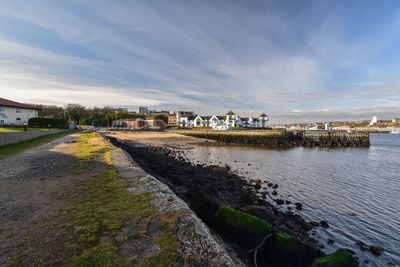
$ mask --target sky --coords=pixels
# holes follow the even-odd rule
[[[327,0],[309,1],[303,0],[283,1],[167,0],[118,0],[67,0],[0,0],[0,97],[22,102],[63,105],[77,103],[88,106],[111,106],[135,109],[142,105],[153,109],[174,110],[193,110],[201,115],[224,114],[230,109],[243,116],[267,113],[273,122],[287,122],[368,119],[374,115],[384,118],[400,117],[400,1],[354,1]]]

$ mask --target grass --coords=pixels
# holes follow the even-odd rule
[[[0,159],[11,155],[17,153],[27,150],[27,149],[35,147],[54,140],[65,136],[70,134],[73,132],[67,131],[66,132],[62,132],[60,133],[43,136],[38,137],[30,140],[19,142],[19,143],[0,146]]]
[[[264,220],[243,212],[234,209],[226,205],[221,205],[216,212],[216,217],[229,226],[234,228],[241,232],[244,232],[254,236],[262,236],[267,234],[272,231],[272,225]]]
[[[71,258],[65,261],[65,265],[70,266],[129,266],[134,262],[141,266],[174,266],[177,243],[173,234],[178,214],[160,214],[151,206],[151,193],[134,194],[127,190],[131,182],[121,178],[116,170],[112,165],[110,146],[98,133],[84,133],[72,146],[67,152],[81,160],[88,161],[101,158],[106,169],[83,180],[76,182],[72,189],[74,197],[61,212],[60,218],[63,223],[59,226],[58,232],[69,233],[66,248]],[[136,255],[128,259],[118,256],[117,250],[123,242],[134,238],[151,238],[160,248],[160,252],[145,259],[141,262],[136,262]],[[161,221],[162,229],[161,234],[153,237],[146,236],[146,230],[150,222],[155,219]],[[126,235],[124,241],[116,241],[115,237],[123,227],[131,225],[138,229],[138,233]]]
[[[24,128],[22,127],[0,127],[0,133],[3,132],[23,132],[24,130]],[[27,128],[27,131],[35,131],[42,130],[40,131],[47,130],[49,129],[47,128]]]

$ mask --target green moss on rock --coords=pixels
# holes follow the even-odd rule
[[[314,262],[310,267],[353,267],[357,266],[353,257],[350,251],[345,249],[342,249],[338,250],[334,253],[323,257],[317,258]]]
[[[290,251],[296,250],[299,246],[299,243],[295,238],[288,234],[284,233],[275,233],[274,236],[274,245],[277,250],[281,250]]]
[[[236,210],[226,205],[221,205],[217,210],[215,214],[216,218],[225,223],[229,227],[233,228],[238,231],[254,236],[264,236],[272,231],[272,225],[266,221],[249,214]]]

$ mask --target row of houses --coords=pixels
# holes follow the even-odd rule
[[[168,116],[168,125],[172,126],[187,127],[210,127],[217,130],[226,130],[230,128],[234,128],[238,127],[245,128],[263,128],[267,127],[267,123],[270,118],[264,113],[260,114],[260,116],[256,117],[251,116],[243,118],[236,114],[232,111],[229,111],[226,115],[220,116],[216,115],[208,116],[202,116],[186,111],[178,111],[177,113]]]

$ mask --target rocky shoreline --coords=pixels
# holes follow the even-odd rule
[[[350,252],[346,250],[336,252],[344,254],[339,257],[333,254],[332,259],[328,258],[328,262],[344,258],[345,262],[334,265],[320,265],[317,260],[324,259],[324,255],[315,242],[306,232],[317,226],[328,226],[323,222],[319,223],[307,222],[298,215],[292,212],[284,213],[275,208],[267,199],[266,194],[276,195],[277,185],[254,180],[249,183],[231,171],[229,167],[209,166],[194,164],[186,160],[177,150],[162,146],[158,147],[145,145],[129,141],[122,141],[108,135],[111,142],[128,152],[137,164],[146,171],[167,185],[209,226],[211,230],[219,235],[227,246],[233,250],[246,265],[268,266],[359,266]],[[275,197],[276,205],[291,204]],[[301,203],[295,203],[295,208],[301,209]],[[249,223],[250,227],[245,224]]]

